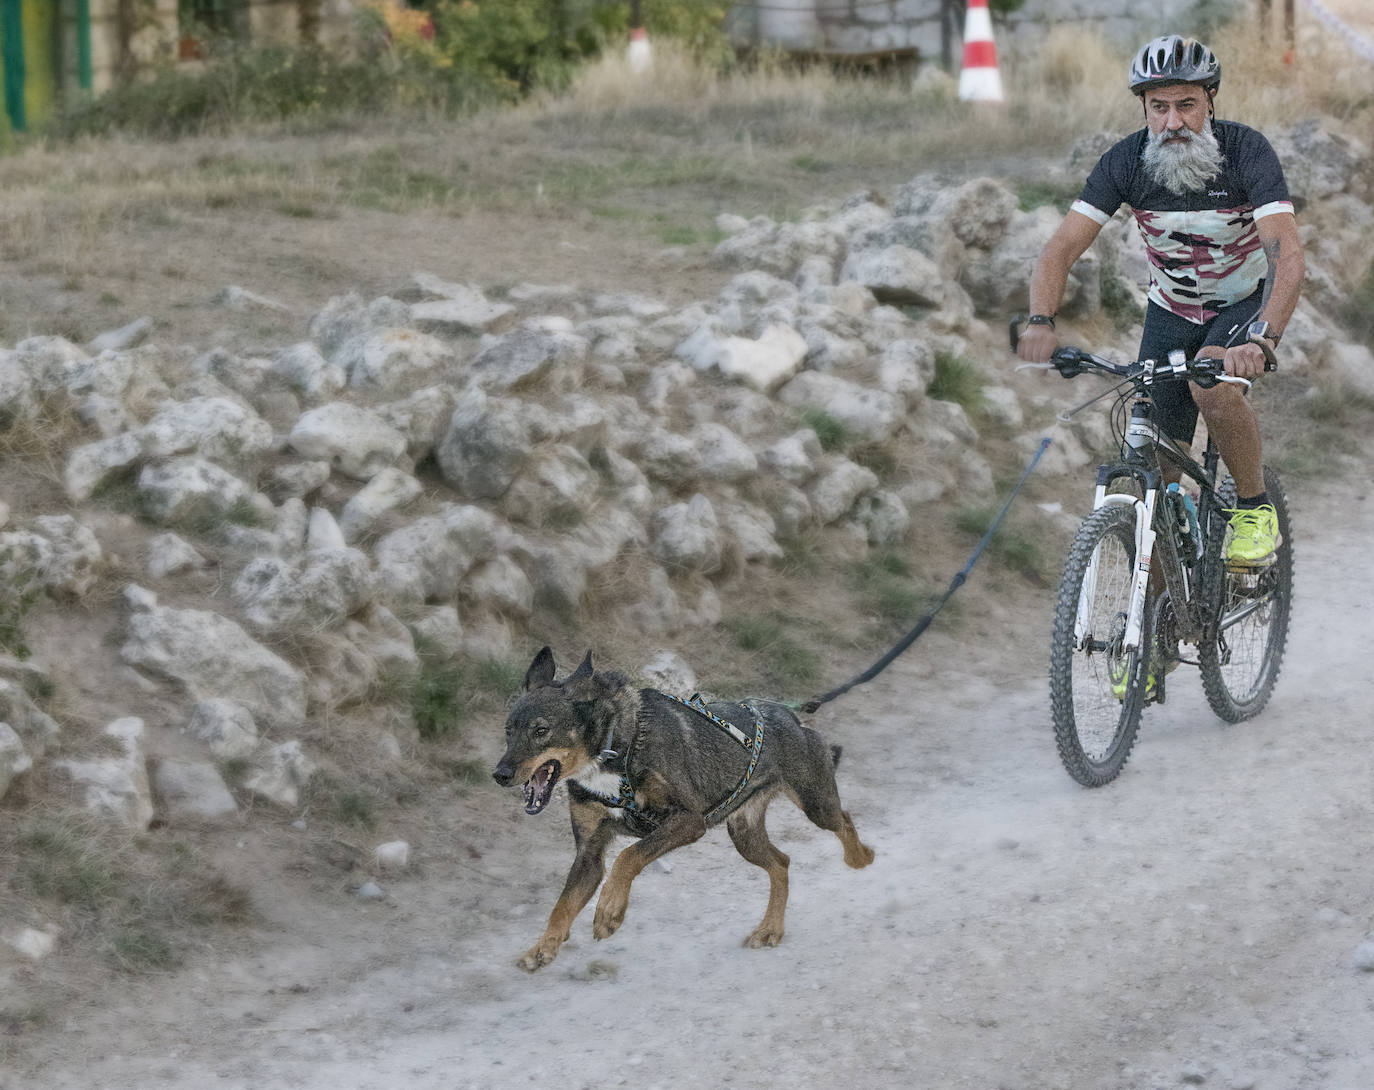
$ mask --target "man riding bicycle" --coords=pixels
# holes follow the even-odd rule
[[[1142,101],[1147,126],[1106,151],[1037,262],[1030,286],[1031,317],[1016,349],[1022,360],[1045,363],[1059,344],[1053,323],[1071,268],[1122,204],[1132,208],[1153,269],[1139,358],[1164,360],[1172,350],[1224,359],[1226,373],[1251,380],[1263,372],[1265,359],[1257,339],[1275,347],[1296,306],[1305,267],[1293,209],[1278,159],[1265,137],[1245,125],[1215,119],[1213,104],[1221,79],[1221,65],[1210,49],[1197,40],[1173,35],[1153,40],[1132,57],[1128,86]],[[1277,518],[1265,492],[1259,423],[1240,386],[1222,383],[1210,389],[1174,382],[1155,390],[1156,418],[1165,436],[1191,446],[1199,409],[1235,481],[1238,496],[1226,558],[1233,565],[1264,565],[1278,544]],[[1166,466],[1166,479],[1178,480],[1179,470]]]

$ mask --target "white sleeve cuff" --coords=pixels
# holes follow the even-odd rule
[[[1253,219],[1258,220],[1270,215],[1286,213],[1294,214],[1294,205],[1288,201],[1274,201],[1258,207],[1253,211]]]
[[[1082,214],[1102,226],[1106,225],[1112,218],[1096,207],[1078,198],[1072,204],[1069,210]],[[1292,210],[1290,205],[1288,211]]]

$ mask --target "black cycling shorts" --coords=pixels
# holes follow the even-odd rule
[[[1237,343],[1244,343],[1250,323],[1257,319],[1262,306],[1264,284],[1262,280],[1255,291],[1245,299],[1224,309],[1208,322],[1198,325],[1176,315],[1151,301],[1148,305],[1138,358],[1166,361],[1171,350],[1182,349],[1191,360],[1206,345],[1229,347]],[[1166,435],[1185,444],[1191,444],[1196,426],[1198,411],[1187,382],[1169,382],[1155,386],[1153,398],[1156,407],[1155,420]]]

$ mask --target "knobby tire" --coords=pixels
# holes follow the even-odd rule
[[[1207,611],[1217,615],[1199,648],[1202,682],[1209,705],[1219,717],[1234,724],[1255,717],[1267,705],[1276,684],[1286,644],[1291,607],[1293,571],[1293,542],[1291,517],[1279,475],[1266,466],[1264,476],[1268,498],[1275,508],[1281,540],[1273,564],[1255,575],[1228,571],[1224,563],[1225,523],[1218,519],[1208,530],[1202,569]],[[1224,625],[1227,616],[1248,609],[1252,611],[1233,626],[1218,631],[1218,624]],[[1233,484],[1227,480],[1222,489],[1233,494]]]
[[[1134,744],[1143,706],[1151,641],[1147,616],[1140,649],[1123,656],[1118,635],[1124,626],[1135,566],[1135,508],[1111,503],[1092,512],[1079,527],[1068,554],[1057,597],[1051,647],[1050,684],[1053,724],[1059,754],[1068,774],[1085,787],[1106,785],[1120,773]],[[1086,579],[1092,583],[1091,648],[1080,648],[1074,632]],[[1124,679],[1124,692],[1118,697],[1111,678]]]

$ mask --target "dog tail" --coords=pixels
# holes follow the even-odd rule
[[[842,754],[842,746],[838,745],[832,745],[830,749],[832,757],[832,764],[837,767]]]

